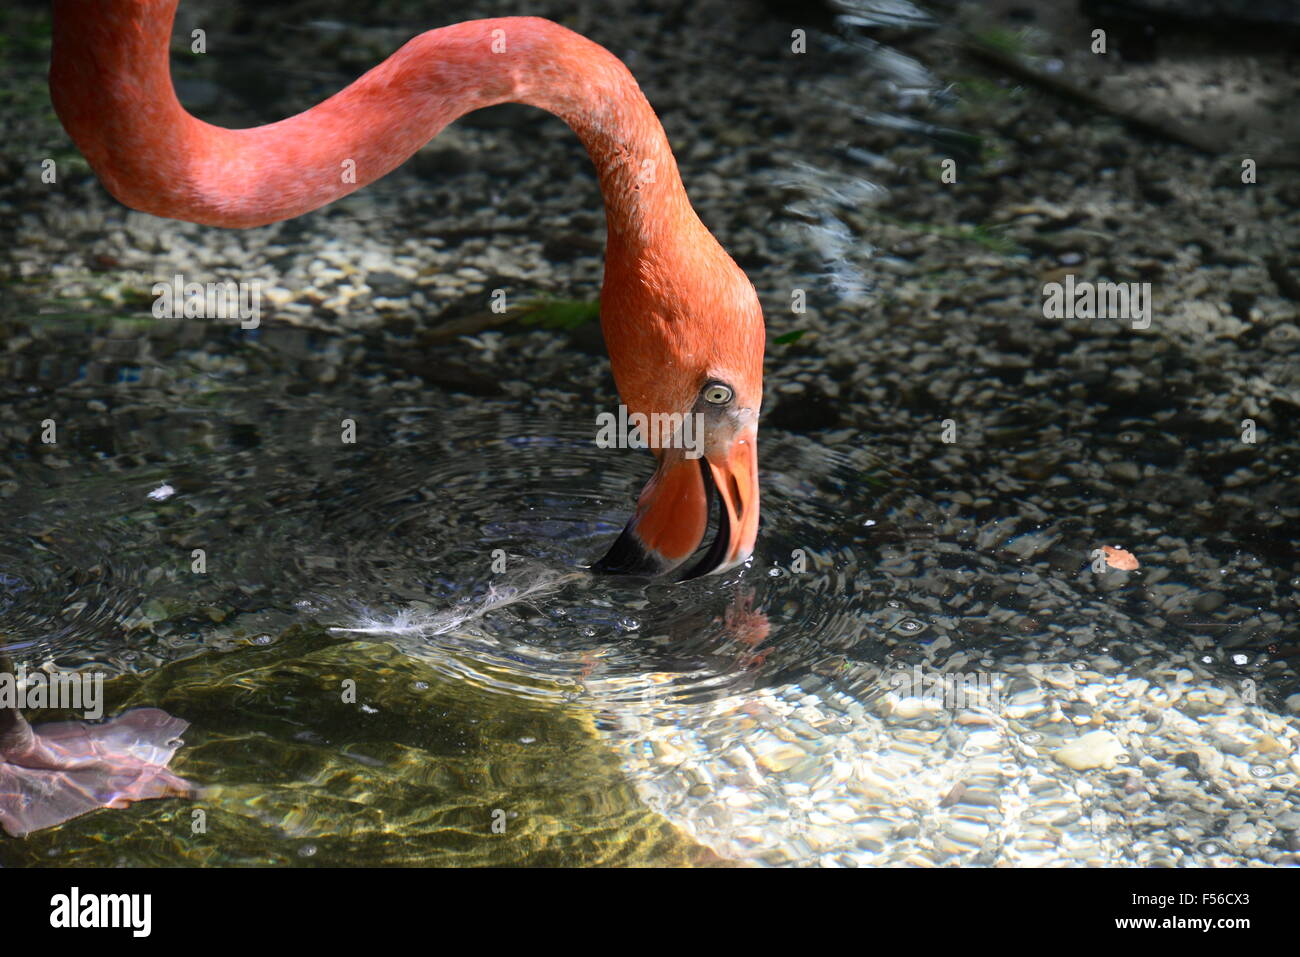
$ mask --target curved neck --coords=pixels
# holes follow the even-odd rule
[[[580,137],[596,166],[606,207],[611,261],[660,247],[669,236],[703,230],[688,201],[663,128],[627,68],[606,49],[550,21],[525,17],[470,21],[420,34],[347,88],[304,113],[264,126],[236,131],[210,125],[188,114],[178,101],[170,78],[169,51],[177,0],[55,0],[51,93],[61,121],[109,191],[126,205],[155,215],[226,227],[262,226],[316,209],[387,174],[458,117],[477,109],[509,101],[534,105],[561,117]]]

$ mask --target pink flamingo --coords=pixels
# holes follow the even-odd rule
[[[580,136],[596,167],[604,199],[608,237],[600,316],[618,391],[630,414],[701,414],[704,425],[703,457],[692,458],[671,443],[655,442],[656,470],[641,493],[633,517],[597,568],[605,571],[689,577],[731,569],[752,554],[759,520],[756,432],[762,391],[763,319],[754,287],[693,212],[661,124],[627,68],[604,48],[554,23],[527,17],[469,21],[421,34],[337,95],[296,116],[261,127],[233,130],[211,126],[186,113],[175,95],[169,70],[169,45],[177,0],[55,0],[51,92],[59,119],[108,190],[127,206],[157,215],[224,227],[254,227],[301,215],[386,175],[460,115],[505,101],[529,104],[558,115]],[[128,762],[125,749],[107,755],[63,733],[61,759],[69,768],[94,753],[103,764],[105,779]],[[33,736],[27,727],[22,751],[0,744],[6,779],[29,783]],[[168,788],[138,774],[134,784],[104,796],[99,806],[165,794]],[[693,567],[679,571],[704,540],[714,493],[720,501],[717,539]],[[46,826],[87,809],[84,803],[18,823]],[[21,814],[9,794],[0,794],[0,816]],[[38,763],[52,763],[48,747]]]

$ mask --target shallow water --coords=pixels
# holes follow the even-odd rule
[[[501,399],[468,410],[427,404],[427,396],[333,395],[366,437],[347,447],[309,399],[267,395],[256,386],[215,391],[192,408],[145,409],[100,421],[81,467],[52,468],[49,459],[14,462],[19,490],[5,502],[4,650],[24,661],[121,675],[113,706],[156,704],[194,723],[176,769],[208,790],[195,805],[211,817],[211,831],[190,836],[193,808],[163,801],[84,818],[5,850],[7,860],[378,863],[707,861],[643,806],[674,816],[655,757],[670,754],[669,771],[684,775],[681,753],[712,759],[740,748],[763,757],[775,729],[816,750],[855,728],[862,712],[825,713],[820,725],[764,720],[774,699],[798,703],[811,693],[889,714],[892,675],[922,664],[928,673],[986,671],[1006,687],[1034,661],[1066,669],[1112,655],[1130,676],[1152,676],[1168,663],[1164,642],[1196,647],[1214,615],[1194,616],[1152,641],[1150,596],[1116,581],[1100,590],[1068,517],[1031,524],[959,504],[923,466],[904,476],[870,453],[770,430],[763,435],[764,519],[760,557],[733,573],[676,586],[592,575],[583,569],[618,531],[645,474],[648,456],[597,448],[579,421],[519,416]],[[1197,680],[1226,686],[1265,673],[1267,639],[1245,633],[1229,653],[1207,649]],[[496,808],[530,819],[519,839],[483,846],[482,832]],[[682,800],[734,789],[689,777],[673,786]],[[941,732],[933,713],[909,713],[901,725],[927,737]],[[781,807],[787,798],[752,786],[746,799]],[[206,552],[206,573],[190,570],[194,548]],[[397,837],[419,835],[419,851]]]
[[[790,287],[832,290],[808,344],[772,345],[768,384],[776,409],[759,436],[764,518],[755,559],[729,574],[677,585],[595,576],[585,570],[620,530],[649,471],[649,455],[594,447],[594,415],[608,399],[607,375],[582,341],[533,331],[480,336],[472,365],[442,379],[468,345],[420,343],[403,324],[340,317],[348,335],[271,325],[254,335],[196,322],[141,323],[129,297],[71,305],[53,288],[6,300],[5,459],[0,488],[0,651],[29,666],[108,675],[111,713],[149,704],[192,722],[173,767],[204,790],[195,802],[147,802],[0,845],[0,863],[223,864],[1203,863],[1286,862],[1300,828],[1297,810],[1295,456],[1279,412],[1274,443],[1244,452],[1217,410],[1248,378],[1235,369],[1216,384],[1214,336],[1201,354],[1176,330],[1151,346],[1034,316],[1045,263],[994,236],[917,227],[896,243],[870,217],[896,167],[837,127],[894,126],[906,150],[962,142],[960,97],[916,61],[853,43],[820,62],[811,119],[751,177],[773,189],[769,248],[731,222],[779,332]],[[400,231],[395,205],[426,185],[400,173],[334,212],[270,233],[280,258],[336,246],[337,264],[378,273],[369,227]],[[59,209],[41,211],[32,234],[82,214],[81,235],[126,258],[153,236],[150,268],[164,275],[212,235],[190,227]],[[998,699],[937,707],[899,688],[916,667],[928,676],[986,676]],[[939,234],[963,251],[901,291],[875,287]],[[1115,759],[1075,769],[1053,753],[1094,729],[1118,735]],[[845,109],[844,63],[855,64],[897,99]],[[1096,548],[1121,543],[1141,556],[1141,573],[1093,568]],[[991,292],[1031,296],[1012,320],[984,314]],[[203,260],[236,263],[271,252],[232,241]],[[589,202],[591,183],[579,176],[559,202],[576,210]],[[943,419],[957,415],[967,438],[952,446],[936,439]],[[590,281],[590,256],[558,281],[562,292]],[[536,212],[514,254],[552,231]],[[45,416],[60,423],[57,446],[32,438]],[[1001,181],[995,207],[1035,200]],[[475,200],[476,169],[451,188]],[[1190,369],[1208,391],[1190,391],[1179,375]],[[313,262],[306,285],[329,287]]]

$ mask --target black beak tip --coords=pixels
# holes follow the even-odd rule
[[[666,570],[664,561],[644,547],[629,525],[623,531],[605,555],[591,566],[591,570],[596,573],[654,577],[664,574]]]
[[[629,524],[604,556],[590,567],[591,572],[599,573],[654,577],[664,576],[678,567],[648,550],[636,535]],[[720,506],[717,534],[708,550],[697,563],[675,577],[675,581],[682,582],[709,574],[724,563],[730,545],[731,529],[727,508]],[[705,460],[701,458],[700,463],[710,512],[717,497],[713,478]]]

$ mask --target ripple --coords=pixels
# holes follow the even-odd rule
[[[93,657],[105,638],[120,637],[148,585],[150,565],[135,546],[138,524],[130,514],[110,514],[122,497],[107,495],[102,503],[101,517],[95,522],[37,511],[9,518],[0,548],[0,654],[24,658],[55,658],[60,666],[75,668]],[[117,649],[119,667],[131,659],[130,649]]]
[[[999,825],[980,795],[997,792],[982,763],[1020,761],[1026,773],[1061,743],[1048,705],[1098,674],[1111,650],[1121,648],[1131,674],[1170,666],[1167,637],[1154,639],[1122,580],[1100,580],[1089,569],[1086,541],[1071,548],[1069,526],[990,512],[956,499],[920,465],[905,474],[865,448],[834,448],[771,429],[762,438],[763,523],[755,557],[727,574],[678,584],[592,575],[585,568],[619,532],[652,466],[651,456],[598,449],[584,425],[487,409],[396,407],[355,412],[370,440],[343,446],[321,415],[288,402],[260,407],[255,429],[232,407],[200,428],[191,410],[174,410],[117,440],[134,458],[92,481],[69,481],[48,473],[2,505],[10,534],[0,548],[0,627],[6,651],[31,663],[137,671],[204,651],[276,644],[299,625],[397,648],[433,684],[530,712],[584,714],[619,755],[643,799],[722,854],[749,855],[736,830],[755,820],[784,842],[778,860],[805,860],[891,846],[884,821],[909,805],[898,784],[916,774],[944,812],[923,830],[941,855],[980,860]],[[897,693],[895,678],[915,672],[959,674],[976,666],[1015,691],[1007,716],[935,710]],[[1194,663],[1201,676],[1257,671],[1263,665],[1202,654]],[[838,818],[801,804],[802,787],[826,789]],[[1081,814],[1072,797],[1047,795],[1042,814]],[[1091,722],[1094,709],[1081,697],[1069,706],[1067,729]],[[1116,678],[1108,700],[1134,703],[1138,694]],[[872,804],[845,793],[850,782],[886,797]],[[813,843],[773,822],[823,830]],[[1259,762],[1246,773],[1266,782]],[[1095,840],[1088,854],[1112,853]],[[165,482],[173,494],[149,496]]]

